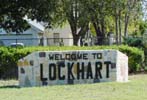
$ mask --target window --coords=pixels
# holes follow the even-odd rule
[[[54,33],[54,43],[59,43],[60,42],[59,39],[60,38],[59,33]]]

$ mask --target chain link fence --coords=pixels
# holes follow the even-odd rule
[[[25,46],[72,46],[73,44],[74,39],[72,38],[28,38],[30,39],[26,38],[26,39],[24,38],[22,39],[0,39],[0,46],[11,46],[15,44],[17,45],[21,45],[21,44]],[[107,38],[97,37],[93,37],[91,38],[79,38],[79,40],[77,42],[78,46],[86,46],[101,45],[110,45],[115,44],[115,39],[113,38]]]

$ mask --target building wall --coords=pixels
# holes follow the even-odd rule
[[[62,27],[58,27],[56,28],[50,29],[45,33],[45,37],[48,38],[47,43],[49,45],[61,45],[59,43],[55,43],[54,40],[54,33],[59,33],[59,40],[60,42],[62,38],[63,40],[63,42],[65,46],[72,46],[73,44],[73,38],[69,25],[66,25]]]
[[[31,28],[27,30],[22,33],[17,34],[14,32],[8,33],[3,30],[4,31],[0,31],[0,40],[3,41],[4,45],[7,46],[8,46],[12,43],[16,43],[16,42],[20,43],[24,43],[25,46],[37,46],[39,43],[39,37],[37,31]]]

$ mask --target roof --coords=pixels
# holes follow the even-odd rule
[[[38,29],[43,32],[45,29],[45,27],[40,23],[35,20],[27,19],[25,19],[28,23],[29,24],[34,27]]]
[[[32,20],[27,18],[24,18],[32,28],[36,28],[34,29],[40,32],[44,32],[45,28],[46,27],[42,25],[41,22],[37,22],[36,20]],[[7,32],[2,28],[0,28],[0,34],[7,34]],[[15,32],[10,32],[13,34],[15,34]]]

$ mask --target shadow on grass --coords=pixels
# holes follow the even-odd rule
[[[5,86],[0,86],[0,89],[6,89],[4,88],[8,89],[6,88],[13,89],[17,89],[21,88],[17,85],[7,85]]]

